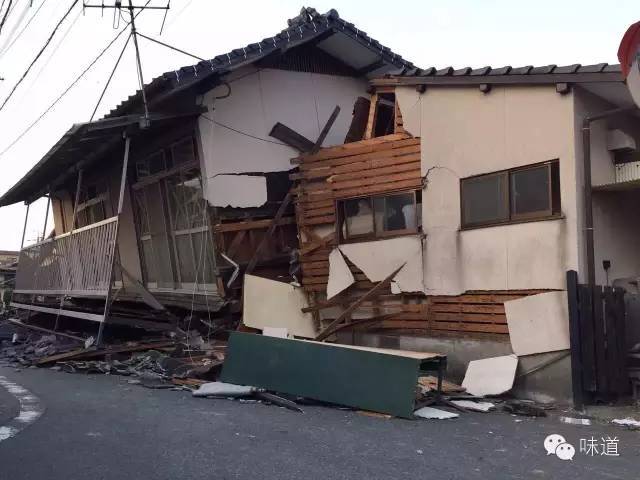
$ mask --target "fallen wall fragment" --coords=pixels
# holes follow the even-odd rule
[[[566,291],[555,291],[533,295],[518,299],[504,302],[505,310],[509,331],[510,340],[514,353],[519,356],[570,349],[569,338],[568,306]]]
[[[222,174],[209,179],[207,183],[207,199],[212,206],[246,208],[263,206],[267,201],[267,182],[265,176],[253,175],[230,175]]]
[[[309,306],[305,294],[301,288],[297,288],[287,283],[276,281],[252,275],[244,275],[244,283],[243,322],[246,326],[262,330],[266,327],[275,327],[286,328],[289,334],[306,338],[314,338],[317,334],[312,315],[308,313],[304,313],[300,310]]]
[[[491,395],[498,395],[507,392],[512,388],[518,363],[518,358],[514,355],[503,356],[471,361],[467,369],[462,385],[470,394],[478,396]]]
[[[392,280],[391,289],[393,293],[408,292],[424,292],[422,261],[422,242],[420,236],[406,236],[396,238],[376,241],[344,244],[339,247],[340,251],[364,273],[371,282],[380,282],[391,272],[404,264],[405,265]]]
[[[338,248],[334,248],[329,256],[329,276],[327,286],[327,299],[330,299],[347,288],[355,282],[355,279],[346,262],[342,254]]]

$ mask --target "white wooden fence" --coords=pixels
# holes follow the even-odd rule
[[[111,267],[113,259],[118,216],[110,218],[21,249],[14,293],[47,294],[53,295],[64,294],[79,296],[106,296],[109,288]]]

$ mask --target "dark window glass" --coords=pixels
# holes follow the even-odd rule
[[[463,223],[466,225],[500,222],[509,220],[507,174],[505,173],[500,173],[470,178],[462,180],[462,201]]]
[[[511,212],[513,217],[522,216],[530,216],[540,214],[551,213],[550,178],[548,165],[544,165],[539,167],[515,171],[511,173]]]

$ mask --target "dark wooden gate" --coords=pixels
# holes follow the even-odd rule
[[[625,336],[624,332],[625,318],[624,290],[619,288],[595,286],[592,292],[588,285],[579,284],[576,271],[568,271],[567,276],[567,290],[568,294],[574,402],[579,407],[586,401],[611,398],[627,392],[629,388],[626,365]]]

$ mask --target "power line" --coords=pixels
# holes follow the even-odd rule
[[[203,114],[201,114],[202,117],[214,124],[227,129],[234,132],[254,139],[265,142],[284,146],[288,146],[286,144],[279,142],[255,136],[246,132],[241,131],[229,126],[222,123],[216,121]]]
[[[13,39],[17,30],[21,27],[24,19],[27,15],[28,12],[31,7],[29,2],[26,2],[24,8],[18,18],[15,22],[3,44],[0,50],[0,56],[6,49],[7,44],[11,42]]]
[[[78,0],[73,0],[69,8],[62,18],[59,21],[45,43],[29,66],[12,89],[0,107],[0,111],[3,109],[18,87],[22,82],[29,72],[33,66],[37,61],[50,43],[60,26],[64,21],[67,17],[73,8],[78,2]]]
[[[29,19],[25,25],[22,29],[11,42],[6,49],[1,52],[0,51],[0,55],[10,49],[22,35],[36,16],[46,2],[48,0],[43,0],[39,7],[38,7],[34,13]]]
[[[6,9],[3,17],[1,21],[0,22],[0,34],[2,31],[2,29],[5,23],[9,13],[10,12],[13,0],[9,0],[9,2]]]
[[[124,45],[120,54],[117,59],[116,63],[109,77],[99,98],[93,111],[89,122],[93,121],[93,119],[100,104],[113,77],[118,66],[122,58],[130,39],[131,39],[131,33],[127,38],[127,39]]]
[[[26,88],[22,90],[22,94],[19,101],[21,102],[29,93],[38,82],[41,76],[57,53],[70,33],[76,23],[79,19],[83,11],[79,9],[75,17],[69,25],[57,43],[52,49],[49,55],[40,66],[40,67],[33,77],[31,82]]]
[[[84,76],[110,48],[127,29],[125,26],[106,46],[76,78],[42,113],[5,148],[0,153],[0,157],[1,157],[26,135],[30,130],[46,116],[53,108]]]
[[[155,39],[154,39],[143,34],[138,31],[137,34],[138,35],[150,41],[161,45],[170,49],[191,57],[196,59],[200,61],[204,61],[204,59],[173,46]]]

